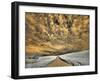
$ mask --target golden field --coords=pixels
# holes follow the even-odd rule
[[[42,13],[36,13],[26,12],[25,15],[25,25],[26,29],[25,34],[25,48],[26,54],[31,55],[35,54],[38,55],[55,55],[62,54],[70,52],[79,51],[89,49],[89,16],[87,15],[82,15],[66,14],[58,14]]]

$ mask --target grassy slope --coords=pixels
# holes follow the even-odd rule
[[[88,45],[89,38],[89,34],[88,36],[89,30],[88,32],[89,28],[89,17],[87,16],[83,16],[75,15],[74,14],[72,18],[73,22],[71,26],[70,31],[67,26],[69,26],[65,23],[67,22],[69,18],[64,15],[46,14],[47,15],[43,14],[27,13],[26,12],[25,20],[26,18],[26,23],[25,21],[26,27],[26,42],[25,40],[26,48],[26,54],[30,54],[30,55],[34,54],[39,55],[54,55],[61,54],[69,52],[84,50],[89,48],[89,43]],[[54,19],[57,18],[57,20]]]

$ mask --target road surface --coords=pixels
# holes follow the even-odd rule
[[[69,64],[73,66],[78,66],[85,65],[89,65],[89,51],[87,50],[84,51],[76,52],[64,54],[63,55],[51,56],[38,56],[38,58],[34,58],[28,59],[29,58],[25,59],[26,61],[25,67],[27,68],[31,68],[42,67],[48,67],[48,64],[52,63],[58,56],[60,60],[66,62],[64,63]]]

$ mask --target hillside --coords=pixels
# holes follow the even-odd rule
[[[26,29],[25,34],[25,44],[26,54],[29,55],[55,55],[62,54],[75,51],[80,51],[84,50],[89,49],[89,16],[85,15],[63,14],[58,14],[42,13],[36,13],[26,12],[25,15],[25,25]]]

